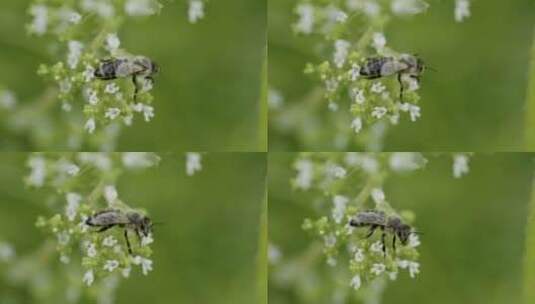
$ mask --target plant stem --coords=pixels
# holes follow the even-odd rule
[[[530,58],[530,62],[528,74],[528,84],[526,104],[526,112],[525,139],[525,145],[526,151],[535,151],[535,28],[534,32]]]
[[[258,246],[257,267],[257,304],[268,304],[267,275],[268,271],[267,270],[268,256],[267,258],[268,244],[268,215],[267,186],[266,188],[262,204],[262,208],[260,217],[259,230],[259,242]]]
[[[259,151],[267,151],[268,147],[268,103],[268,58],[267,49],[264,52],[264,59],[263,66],[261,70],[261,87],[259,105],[259,113],[258,122],[259,120],[258,137]]]

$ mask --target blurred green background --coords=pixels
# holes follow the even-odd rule
[[[410,18],[394,18],[385,30],[388,45],[396,50],[418,54],[438,72],[428,72],[423,77],[420,89],[422,118],[413,124],[403,120],[401,124],[390,129],[385,140],[384,151],[522,151],[529,52],[535,23],[535,2],[531,0],[510,0],[470,1],[472,16],[461,23],[454,22],[454,0],[426,0],[430,5],[427,13]],[[316,49],[319,38],[296,36],[291,32],[291,25],[296,19],[294,12],[295,0],[271,0],[269,4],[269,81],[271,87],[280,90],[288,106],[302,101],[319,83],[302,74],[306,63],[323,61]],[[269,132],[270,149],[278,151],[334,151],[332,128],[325,120],[325,114],[320,117],[310,117],[302,124],[309,128],[317,124],[317,140],[307,141],[294,131],[284,132],[270,120]],[[322,112],[328,113],[326,102]]]
[[[259,116],[259,103],[261,83],[261,68],[266,45],[266,1],[260,0],[248,1],[241,0],[207,1],[206,6],[206,17],[196,24],[189,24],[187,18],[187,0],[163,1],[164,6],[161,15],[143,19],[129,19],[120,34],[121,46],[135,54],[143,54],[152,58],[161,66],[162,71],[157,77],[154,92],[155,119],[149,123],[137,121],[121,135],[117,150],[124,151],[262,151],[259,134],[268,117]],[[29,102],[41,94],[46,85],[36,74],[38,64],[56,62],[45,52],[48,40],[27,36],[24,25],[30,20],[26,13],[30,0],[1,0],[0,5],[0,83],[14,91],[22,102]],[[31,151],[23,139],[15,138],[11,149]],[[0,128],[0,138],[6,139],[8,131]]]
[[[522,287],[522,264],[527,208],[530,196],[534,154],[520,153],[496,153],[492,154],[476,154],[471,161],[469,174],[459,180],[452,177],[452,158],[448,155],[426,155],[429,161],[425,169],[406,175],[395,175],[389,178],[384,188],[387,199],[397,210],[410,209],[416,214],[415,227],[424,234],[421,238],[420,255],[421,273],[413,280],[406,274],[400,275],[397,281],[388,283],[382,303],[461,304],[485,303],[490,304],[521,303]],[[295,174],[291,164],[298,154],[280,153],[270,153],[268,161],[269,179],[269,241],[280,247],[283,260],[297,257],[313,243],[312,238],[300,228],[305,217],[317,217],[312,208],[315,196],[291,189],[289,181]],[[327,303],[326,298],[318,298],[313,301],[302,301],[297,290],[289,286],[280,286],[270,282],[270,304],[314,304]],[[326,266],[323,258],[312,271],[319,274],[320,278],[309,278],[310,289],[332,294],[333,290],[326,290],[325,286],[336,282],[326,282],[330,267]],[[350,282],[337,282],[345,285]]]
[[[118,290],[116,303],[213,303],[244,304],[257,303],[257,256],[261,203],[264,198],[266,166],[266,155],[262,153],[226,153],[204,154],[202,171],[191,177],[186,176],[184,166],[184,154],[163,154],[160,166],[145,171],[124,173],[117,186],[119,196],[132,207],[145,208],[154,220],[165,224],[155,227],[155,242],[151,245],[153,250],[154,271],[145,277],[136,268],[129,279],[122,280]],[[0,240],[10,241],[15,246],[19,257],[32,252],[43,242],[44,234],[33,226],[38,215],[51,216],[50,209],[46,208],[46,191],[26,189],[22,181],[23,176],[27,174],[24,163],[27,155],[23,153],[14,154],[0,153]],[[50,298],[46,301],[37,301],[29,296],[28,286],[14,286],[6,281],[5,266],[0,263],[0,303],[67,303],[63,298]],[[52,283],[57,294],[64,296],[65,283],[61,283],[61,276],[53,273],[48,278]],[[53,263],[59,264],[55,256]]]

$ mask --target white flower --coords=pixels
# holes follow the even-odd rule
[[[106,46],[105,48],[111,53],[115,52],[120,46],[120,41],[116,33],[111,33],[107,35],[106,40]]]
[[[371,91],[378,94],[382,93],[386,88],[381,82],[376,82],[372,84]]]
[[[349,73],[349,77],[351,81],[356,81],[360,75],[360,70],[361,70],[360,66],[354,63],[355,64],[352,64],[351,68],[348,73]]]
[[[98,103],[99,99],[97,95],[97,91],[91,88],[87,88],[84,92],[84,95],[87,100],[91,105],[95,105]]]
[[[386,44],[386,39],[383,33],[377,32],[373,34],[372,39],[372,45],[377,51],[378,52],[382,52]]]
[[[455,19],[457,22],[461,22],[465,19],[469,17],[470,17],[470,4],[469,0],[456,0],[455,5]]]
[[[130,16],[147,16],[155,14],[157,12],[158,8],[157,4],[155,3],[151,0],[126,0],[124,8],[126,13]]]
[[[92,284],[94,280],[94,274],[92,269],[86,271],[83,277],[82,281],[88,286],[92,285]]]
[[[121,112],[120,109],[116,108],[108,108],[105,113],[105,118],[110,118],[108,119],[112,120],[119,116]]]
[[[103,268],[105,270],[109,270],[107,271],[111,272],[116,269],[119,265],[119,262],[116,260],[107,260]]]
[[[149,271],[151,271],[153,270],[152,265],[153,264],[152,260],[140,257],[141,256],[137,256],[133,259],[133,263],[136,265],[141,265],[142,267],[142,273],[145,275],[147,275]]]
[[[295,26],[295,30],[300,33],[307,34],[312,33],[315,20],[314,14],[315,14],[314,8],[311,4],[305,3],[307,4],[299,4],[296,9],[296,13],[298,14],[299,18],[297,23]]]
[[[86,65],[86,69],[84,71],[82,75],[83,75],[84,79],[85,82],[89,82],[94,79],[94,74],[95,70],[92,66],[88,65]]]
[[[67,62],[69,66],[71,69],[75,69],[77,66],[84,46],[81,42],[73,40],[72,40],[68,42],[68,51]]]
[[[387,109],[384,107],[374,107],[374,108],[371,114],[372,116],[378,119],[382,118],[387,112]]]
[[[455,154],[454,156],[453,169],[453,174],[455,178],[459,178],[468,173],[469,171],[469,159],[468,155],[464,154]]]
[[[364,256],[363,250],[359,248],[355,251],[354,258],[354,260],[359,263],[363,262],[365,257]]]
[[[408,267],[409,273],[411,278],[414,278],[419,272],[419,263],[411,261],[405,260],[398,260],[397,262],[398,266],[402,269],[407,269]]]
[[[349,53],[349,49],[351,45],[349,41],[339,39],[335,41],[335,51],[333,56],[333,60],[336,66],[336,67],[341,68],[344,64]]]
[[[71,162],[64,159],[60,159],[56,164],[56,169],[60,172],[66,173],[67,174],[71,176],[75,176],[79,173],[80,169],[77,165]]]
[[[326,235],[324,238],[324,243],[326,247],[330,248],[335,246],[337,240],[335,235],[331,233],[331,234]]]
[[[31,170],[30,174],[27,179],[28,184],[32,186],[39,187],[43,186],[46,176],[46,163],[44,158],[39,156],[34,156],[28,159],[28,165]]]
[[[127,267],[123,269],[122,270],[121,272],[123,277],[126,278],[128,278],[130,275],[131,269],[130,265],[129,267]]]
[[[352,280],[351,278],[350,286],[356,290],[358,290],[361,286],[361,279],[359,275],[358,274],[354,276],[353,276]]]
[[[38,35],[42,35],[46,33],[48,24],[48,8],[44,5],[38,4],[40,5],[32,5],[30,8],[30,13],[33,17],[32,24],[31,22],[30,28],[31,32],[32,32]]]
[[[64,264],[69,264],[70,262],[70,257],[62,254],[60,257],[60,262],[62,262]]]
[[[149,233],[147,236],[143,236],[141,239],[141,246],[146,246],[154,242],[154,240],[152,236],[153,235]]]
[[[110,205],[118,198],[118,194],[116,189],[114,185],[108,185],[104,187],[104,196],[109,205]]]
[[[364,104],[365,100],[366,100],[364,95],[364,91],[360,89],[355,89],[351,91],[353,92],[352,93],[354,98],[355,103],[359,104],[360,105]]]
[[[160,162],[160,157],[154,153],[146,152],[126,152],[122,154],[122,161],[123,165],[127,168],[134,169],[139,169],[148,168],[156,165]]]
[[[110,170],[111,166],[111,161],[108,154],[107,153],[87,152],[81,152],[77,154],[79,162],[84,164],[88,164],[92,166],[94,166],[98,169],[102,171]]]
[[[270,108],[273,109],[277,109],[281,108],[284,103],[284,98],[280,92],[280,91],[270,88],[268,92],[268,103]]]
[[[374,263],[372,266],[371,271],[370,269],[371,273],[372,273],[378,276],[379,275],[383,273],[385,271],[386,267],[384,264],[380,263]]]
[[[106,93],[113,94],[117,93],[119,91],[119,87],[114,83],[110,83],[106,85],[105,90]]]
[[[332,216],[335,222],[337,223],[341,223],[344,217],[347,203],[349,202],[349,198],[345,196],[340,195],[336,195],[335,197],[334,195],[333,201],[334,207],[332,211]]]
[[[57,237],[58,242],[60,245],[64,245],[68,244],[70,240],[70,236],[68,232],[66,231],[62,231],[56,235]]]
[[[68,21],[74,24],[78,24],[81,21],[82,17],[80,14],[74,11],[72,12],[70,12],[68,20],[70,20]]]
[[[365,155],[364,156],[360,158],[360,165],[362,169],[366,172],[370,174],[376,173],[377,172],[379,168],[379,163],[373,156]]]
[[[187,153],[186,154],[186,172],[188,176],[191,176],[202,169],[202,165],[201,163],[202,157],[200,153],[193,152],[189,152]]]
[[[154,116],[154,109],[152,106],[141,104],[143,103],[138,103],[133,105],[133,110],[137,112],[142,112],[144,116],[144,120],[147,122],[151,120]]]
[[[325,171],[326,175],[330,178],[335,178],[340,179],[345,178],[347,171],[342,166],[332,163],[330,163],[326,165]]]
[[[336,12],[334,20],[340,23],[345,23],[347,21],[348,17],[347,13],[344,12],[340,10]]]
[[[355,117],[351,123],[351,128],[356,132],[354,133],[359,133],[361,131],[362,127],[362,121],[360,117]]]
[[[12,245],[6,242],[0,242],[0,262],[8,262],[11,260],[15,257],[15,250]]]
[[[430,5],[421,0],[393,0],[391,3],[391,10],[394,14],[399,15],[413,15],[421,13],[427,10]]]
[[[385,196],[384,191],[380,188],[373,188],[371,192],[371,196],[375,203],[379,205],[380,204],[385,202]]]
[[[337,265],[337,261],[334,257],[330,256],[331,257],[328,257],[327,261],[326,261],[329,266],[333,267]]]
[[[409,103],[402,103],[400,106],[400,110],[405,112],[409,112],[411,121],[413,122],[417,120],[421,115],[420,112],[420,107]]]
[[[408,245],[409,247],[414,248],[420,245],[421,244],[419,238],[416,234],[410,234],[409,236],[409,240]]]
[[[86,223],[88,217],[87,215],[83,215],[81,216],[81,220],[78,225],[78,226],[83,234],[84,233],[88,231],[89,227]]]
[[[297,171],[297,175],[295,179],[295,183],[296,187],[301,189],[303,190],[307,190],[311,187],[313,176],[313,163],[309,160],[305,159],[301,159],[296,162],[295,167]]]
[[[425,159],[421,153],[415,152],[396,152],[392,153],[389,159],[389,165],[392,170],[399,172],[405,172],[412,171],[423,168],[427,164],[427,159]]]
[[[398,273],[399,272],[388,272],[389,279],[392,281],[395,281],[397,279]]]
[[[94,243],[89,243],[87,247],[87,256],[91,257],[95,257],[97,253],[96,248]]]
[[[327,91],[332,92],[336,91],[339,85],[339,83],[337,79],[333,78],[330,78],[325,81],[325,87]]]
[[[379,241],[375,241],[370,247],[370,251],[377,253],[382,253],[383,247],[381,242]]]
[[[203,19],[204,17],[204,5],[203,1],[199,0],[190,0],[189,2],[188,15],[188,19],[190,23],[195,23],[199,20]]]
[[[279,248],[273,244],[270,243],[268,246],[268,257],[269,263],[273,265],[278,263],[280,260],[282,256],[282,254]]]
[[[13,109],[17,102],[16,99],[15,95],[12,91],[6,90],[2,90],[4,91],[0,91],[0,107],[4,108],[5,109]]]
[[[332,112],[336,112],[339,108],[338,104],[337,103],[333,101],[329,101],[328,105],[328,109]]]
[[[104,238],[103,243],[102,241],[103,246],[112,247],[116,245],[117,244],[117,240],[112,236],[111,235]]]
[[[88,133],[92,134],[94,131],[96,127],[96,124],[94,118],[91,118],[86,121],[84,128]]]
[[[67,204],[65,212],[67,217],[69,221],[74,221],[74,220],[76,216],[79,205],[81,200],[82,200],[82,196],[80,194],[72,192],[70,192],[66,194],[66,198]]]

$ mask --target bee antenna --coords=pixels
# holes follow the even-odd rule
[[[424,233],[419,231],[412,231],[411,234],[422,235],[424,235]]]

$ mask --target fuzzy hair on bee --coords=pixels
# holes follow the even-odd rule
[[[415,55],[406,54],[402,54],[398,57],[377,57],[367,58],[364,62],[359,74],[365,79],[376,79],[396,75],[400,86],[400,101],[403,102],[403,94],[404,90],[403,77],[405,76],[414,79],[419,83],[420,76],[424,73],[426,66],[422,59]]]
[[[135,89],[133,99],[136,101],[139,88],[138,78],[151,83],[154,83],[154,76],[159,73],[160,69],[158,65],[155,62],[148,58],[143,56],[137,56],[133,57],[115,58],[101,60],[98,67],[94,72],[94,77],[101,80],[112,80],[120,78],[132,77]]]
[[[393,250],[395,253],[397,240],[398,238],[402,245],[407,245],[410,235],[416,233],[411,226],[406,224],[397,216],[386,216],[385,212],[374,210],[370,210],[368,211],[363,211],[358,213],[350,220],[349,225],[355,227],[369,227],[369,231],[365,238],[371,237],[378,228],[382,231],[381,238],[383,252],[386,258],[386,248],[385,241],[387,233],[392,234],[393,238],[392,243]]]
[[[109,209],[100,211],[87,218],[85,222],[86,225],[94,227],[101,227],[96,231],[100,233],[116,226],[120,227],[124,229],[124,235],[129,253],[132,254],[131,244],[128,235],[128,230],[134,231],[137,235],[140,242],[141,243],[142,236],[148,237],[152,230],[153,223],[150,218],[137,212],[126,212],[116,209]]]

